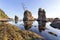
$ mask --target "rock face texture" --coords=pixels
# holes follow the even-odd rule
[[[43,40],[43,37],[40,36],[33,32],[28,31],[26,30],[22,30],[19,28],[11,24],[7,23],[1,24],[0,22],[0,40]]]
[[[9,18],[5,13],[4,11],[0,9],[0,19],[4,19]]]
[[[34,19],[31,12],[27,10],[24,12],[24,16],[23,20],[25,21],[30,20],[34,20]]]
[[[60,19],[59,18],[55,18],[51,24],[49,25],[51,26],[55,28],[56,28],[60,29]]]
[[[38,14],[38,20],[40,20],[45,21],[46,19],[46,17],[45,13],[46,13],[44,9],[40,8],[39,7]]]
[[[24,21],[24,24],[25,30],[28,30],[32,27],[33,21]]]

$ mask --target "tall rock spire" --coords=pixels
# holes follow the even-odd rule
[[[46,14],[45,16],[46,13],[44,9],[40,8],[39,7],[38,14],[38,20],[42,20],[46,19]]]

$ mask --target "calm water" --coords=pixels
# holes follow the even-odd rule
[[[45,40],[60,40],[60,30],[58,29],[56,29],[50,26],[50,22],[46,22],[48,23],[37,21],[39,22],[35,21],[28,21],[22,22],[24,21],[18,22],[16,25],[15,23],[11,21],[10,23],[15,25],[21,29],[24,30],[29,30],[34,32],[44,37]],[[49,32],[55,33],[55,35],[50,33]]]

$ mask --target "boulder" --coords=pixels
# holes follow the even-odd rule
[[[55,18],[51,24],[49,25],[52,26],[53,28],[57,28],[60,29],[60,19],[59,18]]]
[[[34,17],[33,17],[31,12],[27,10],[24,12],[24,15],[23,20],[25,21],[30,20],[34,20]]]

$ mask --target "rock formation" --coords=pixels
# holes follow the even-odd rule
[[[31,12],[27,10],[24,12],[24,16],[23,20],[25,21],[30,20],[34,20],[34,19]]]
[[[52,22],[54,19],[55,18],[46,18],[47,22]]]
[[[5,13],[4,11],[0,9],[0,19],[5,19],[9,18]]]
[[[45,13],[46,13],[44,9],[40,8],[39,7],[38,14],[38,20],[46,21],[46,17]]]
[[[56,28],[60,29],[60,19],[59,18],[55,18],[51,24],[49,25],[51,26],[55,28]]]
[[[15,23],[19,22],[18,21],[18,16],[15,15]]]
[[[43,40],[44,38],[36,34],[36,33],[25,30],[22,30],[14,25],[8,23],[2,24],[0,22],[0,40],[36,40],[34,39],[39,40]]]

